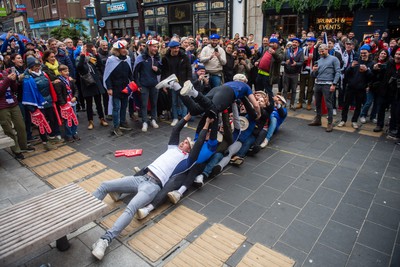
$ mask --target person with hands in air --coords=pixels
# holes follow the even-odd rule
[[[92,246],[92,255],[101,260],[103,259],[106,249],[115,238],[129,225],[138,209],[152,202],[159,191],[164,187],[171,177],[187,171],[196,161],[203,144],[199,142],[194,143],[188,136],[182,141],[180,141],[180,133],[184,126],[190,119],[190,114],[187,114],[172,130],[168,144],[168,149],[149,165],[134,176],[127,176],[113,180],[107,181],[102,183],[92,195],[102,201],[108,193],[114,200],[118,200],[121,194],[126,193],[131,194],[135,194],[120,217],[115,222],[112,227],[105,232]]]
[[[11,54],[17,53],[23,56],[25,52],[25,46],[21,39],[20,41],[19,35],[11,30],[7,33],[6,38],[3,43],[0,49],[0,53],[8,52],[7,51],[7,50],[9,47]],[[19,47],[18,49],[17,45],[17,42]]]

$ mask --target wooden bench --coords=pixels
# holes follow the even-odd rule
[[[5,134],[3,129],[1,125],[0,126],[0,149],[11,147],[15,145],[15,143],[13,139],[6,135]]]
[[[55,189],[38,196],[9,207],[0,211],[0,266],[5,266],[30,253],[37,249],[57,240],[57,248],[63,251],[69,248],[69,244],[66,235],[79,228],[99,218],[107,212],[107,206],[102,202],[80,187],[75,184],[70,184],[60,188]]]

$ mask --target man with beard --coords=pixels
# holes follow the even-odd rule
[[[290,107],[292,110],[296,110],[295,103],[296,97],[296,93],[298,81],[298,77],[301,71],[304,60],[303,48],[299,47],[302,41],[298,38],[294,37],[294,38],[290,39],[292,46],[286,50],[284,58],[282,64],[284,67],[283,82],[284,86],[283,91],[283,95],[286,99],[288,93],[291,92],[290,102]]]
[[[373,77],[372,69],[373,63],[369,57],[371,49],[369,45],[363,45],[360,49],[360,60],[353,60],[351,67],[346,70],[345,75],[348,82],[345,94],[345,101],[344,106],[342,112],[342,117],[338,127],[342,127],[346,124],[349,107],[353,100],[355,101],[355,110],[352,119],[352,127],[355,129],[359,129],[358,120],[361,111],[361,107],[366,97],[366,90],[369,84]]]
[[[161,77],[162,80],[173,74],[175,74],[181,86],[183,86],[183,83],[188,80],[191,80],[192,76],[192,71],[190,62],[188,57],[183,48],[180,48],[180,43],[176,41],[170,41],[168,45],[169,49],[167,50],[166,54],[162,59],[162,65],[163,67]],[[179,92],[172,89],[168,92],[170,92],[172,99],[172,120],[171,126],[175,126],[178,122],[178,109],[180,108],[183,117],[187,114],[187,109],[179,97]],[[168,89],[164,87],[165,90]]]
[[[273,102],[273,95],[272,88],[273,84],[277,83],[279,79],[280,73],[280,66],[282,61],[284,57],[284,53],[282,49],[279,44],[279,40],[273,37],[269,39],[269,47],[260,60],[254,63],[258,68],[258,72],[256,80],[256,91],[263,91],[267,93],[269,97],[269,101]]]
[[[217,34],[210,35],[211,43],[203,48],[199,56],[200,62],[204,64],[206,70],[210,75],[210,87],[213,88],[222,85],[223,66],[226,64],[226,56],[225,52],[223,48],[219,46],[219,42],[220,36]]]
[[[110,57],[109,47],[108,46],[108,42],[105,40],[101,40],[99,44],[98,53],[99,56],[104,67],[105,66],[106,66],[107,59]],[[108,120],[112,120],[112,116],[108,115],[112,113],[112,106],[111,104],[109,109],[109,95],[106,93],[102,95],[104,112],[107,119]],[[103,80],[103,77],[100,78]]]
[[[340,62],[336,57],[329,55],[329,51],[326,44],[321,44],[318,49],[320,55],[320,59],[314,65],[312,69],[312,76],[316,78],[314,88],[314,94],[316,105],[316,115],[312,122],[307,125],[312,126],[321,126],[321,118],[322,114],[321,109],[322,96],[324,97],[328,111],[328,124],[325,132],[332,132],[333,128],[332,121],[333,123],[333,115],[332,96],[340,77]]]

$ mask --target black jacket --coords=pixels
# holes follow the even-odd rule
[[[189,58],[186,54],[184,49],[180,48],[178,55],[175,57],[178,57],[178,65],[176,66],[172,66],[171,57],[172,59],[171,53],[172,52],[168,49],[165,55],[162,59],[162,67],[161,80],[162,80],[174,73],[172,69],[175,69],[179,71],[175,72],[181,86],[183,86],[183,83],[188,80],[191,80],[192,76],[192,70]]]

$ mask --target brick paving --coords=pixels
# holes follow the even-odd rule
[[[254,157],[248,157],[241,167],[228,166],[223,173],[208,181],[202,189],[190,189],[180,204],[208,219],[187,236],[168,254],[156,262],[151,261],[130,247],[127,243],[149,226],[156,224],[177,207],[166,205],[149,219],[134,226],[126,236],[113,241],[101,263],[95,260],[90,253],[91,245],[104,231],[99,221],[89,225],[70,236],[72,246],[70,250],[62,253],[48,245],[22,259],[17,259],[16,266],[39,266],[43,263],[49,263],[53,266],[162,266],[175,257],[215,224],[220,224],[247,238],[224,263],[228,266],[236,266],[256,243],[263,245],[294,260],[296,266],[400,266],[400,243],[399,232],[400,210],[400,147],[380,136],[371,136],[371,125],[365,125],[356,131],[334,129],[333,133],[326,133],[323,127],[307,127],[307,119],[314,115],[311,111],[292,112],[280,131],[271,141],[269,146]],[[78,129],[82,141],[66,145],[78,153],[85,155],[83,162],[77,161],[77,167],[92,161],[100,163],[109,171],[129,176],[134,166],[146,166],[165,150],[171,127],[167,122],[161,122],[159,130],[149,127],[148,133],[141,133],[139,122],[130,122],[135,129],[122,137],[111,136],[111,127],[103,128],[95,118],[95,130],[87,131],[85,113],[79,113],[81,123]],[[56,170],[41,177],[34,173],[34,168],[29,168],[14,159],[6,151],[0,150],[0,209],[52,189],[50,182],[53,175],[63,175]],[[113,154],[116,149],[143,148],[143,156],[131,158],[115,158]],[[90,178],[105,172],[103,168],[95,169],[95,173],[70,178],[73,182],[90,184]],[[193,136],[193,127],[183,129],[182,136]],[[113,212],[117,212],[124,208],[123,204],[114,206]],[[74,165],[64,167],[73,172]],[[188,124],[195,127],[195,122]]]

